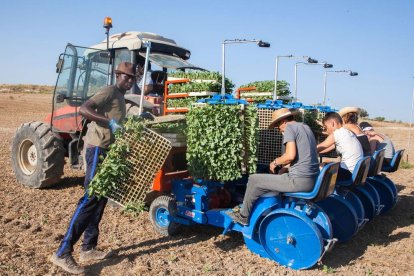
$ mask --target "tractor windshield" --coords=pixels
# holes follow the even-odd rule
[[[55,102],[57,103],[65,101],[71,106],[79,106],[87,99],[96,93],[99,89],[107,84],[109,63],[109,55],[107,51],[97,50],[92,51],[88,48],[80,47],[69,44],[66,48],[64,54],[62,54],[59,60],[60,64],[58,70],[59,74],[55,90]]]
[[[79,106],[98,91],[101,88],[107,84],[108,78],[109,63],[110,57],[109,53],[105,51],[80,47],[68,44],[64,53],[60,55],[57,66],[57,72],[59,73],[54,92],[53,105],[53,109],[51,123],[56,129],[70,133],[80,130],[81,119],[78,113]],[[64,120],[68,118],[73,118],[69,120]]]

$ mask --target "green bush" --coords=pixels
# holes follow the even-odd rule
[[[385,119],[385,117],[376,117],[372,120],[379,121],[384,121]]]

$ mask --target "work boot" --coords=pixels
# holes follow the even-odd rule
[[[106,252],[99,250],[95,248],[93,248],[89,250],[81,250],[80,253],[80,257],[79,259],[82,263],[90,261],[102,260],[109,256],[110,254],[110,252]]]
[[[79,265],[73,258],[72,255],[69,255],[60,257],[55,253],[51,256],[50,260],[54,265],[58,266],[67,272],[74,274],[81,274],[85,272],[84,268]]]
[[[243,217],[240,213],[239,210],[233,211],[235,210],[231,210],[227,212],[226,212],[229,217],[236,223],[238,223],[244,226],[246,226],[250,223],[249,222],[247,217]]]

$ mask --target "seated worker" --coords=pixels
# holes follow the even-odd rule
[[[363,151],[360,143],[353,132],[352,132],[343,126],[343,122],[341,116],[335,112],[328,112],[324,117],[322,121],[324,127],[328,133],[328,137],[324,141],[317,145],[317,149],[319,153],[326,153],[336,148],[336,150],[341,157],[341,160],[337,178],[339,180],[346,180],[351,178],[355,167],[359,159],[363,158]]]
[[[244,225],[249,225],[249,217],[255,202],[260,196],[269,192],[306,192],[312,190],[319,173],[319,166],[315,138],[309,126],[301,122],[294,121],[294,115],[300,112],[294,109],[283,108],[273,112],[272,117],[272,122],[268,128],[278,127],[283,135],[283,143],[285,147],[285,153],[269,164],[269,168],[272,173],[277,172],[281,167],[289,165],[288,173],[280,174],[254,174],[249,176],[246,191],[241,209],[237,210],[229,211],[228,215],[232,218],[234,222]]]
[[[145,63],[145,59],[140,56],[138,58],[137,56],[136,76],[136,81],[137,89],[136,94],[141,94],[143,85],[143,79]],[[153,82],[151,76],[151,65],[152,64],[148,63],[148,68],[146,76],[144,91],[144,95],[147,96],[151,96],[151,94],[153,90]]]
[[[385,149],[383,165],[384,164],[389,166],[395,152],[395,149],[393,144],[389,137],[388,137],[383,134],[377,133],[372,126],[372,125],[367,122],[361,122],[359,126],[360,126],[363,132],[368,136],[371,148],[371,152],[372,154],[377,150]]]
[[[371,153],[371,149],[369,140],[367,135],[362,131],[357,122],[358,122],[358,116],[361,110],[357,107],[345,107],[338,112],[338,113],[341,117],[343,121],[344,127],[349,130],[355,134],[362,147],[363,151],[364,157],[373,155]]]

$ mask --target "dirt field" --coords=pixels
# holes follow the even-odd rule
[[[145,212],[136,217],[124,213],[118,208],[110,207],[106,209],[101,227],[100,244],[101,248],[114,250],[114,256],[106,261],[86,264],[87,275],[200,275],[321,275],[331,273],[342,275],[414,275],[414,169],[408,170],[401,169],[389,177],[397,184],[400,199],[395,208],[388,213],[371,221],[350,242],[338,245],[324,257],[323,264],[306,271],[293,271],[279,266],[272,261],[258,257],[246,248],[241,233],[232,233],[227,236],[220,235],[222,229],[200,226],[184,229],[181,235],[173,238],[164,238],[154,232]],[[66,229],[77,202],[83,193],[82,186],[83,180],[82,173],[66,169],[64,178],[56,187],[44,190],[34,190],[27,188],[16,182],[10,163],[10,147],[14,132],[21,123],[33,120],[41,120],[50,110],[51,96],[47,94],[16,94],[0,93],[0,240],[0,275],[65,275],[62,270],[51,265],[47,259],[57,247]],[[395,141],[397,148],[406,148],[408,127],[401,125],[383,124],[378,130],[387,134]],[[74,251],[77,258],[78,246]],[[411,164],[414,159],[410,157]]]

